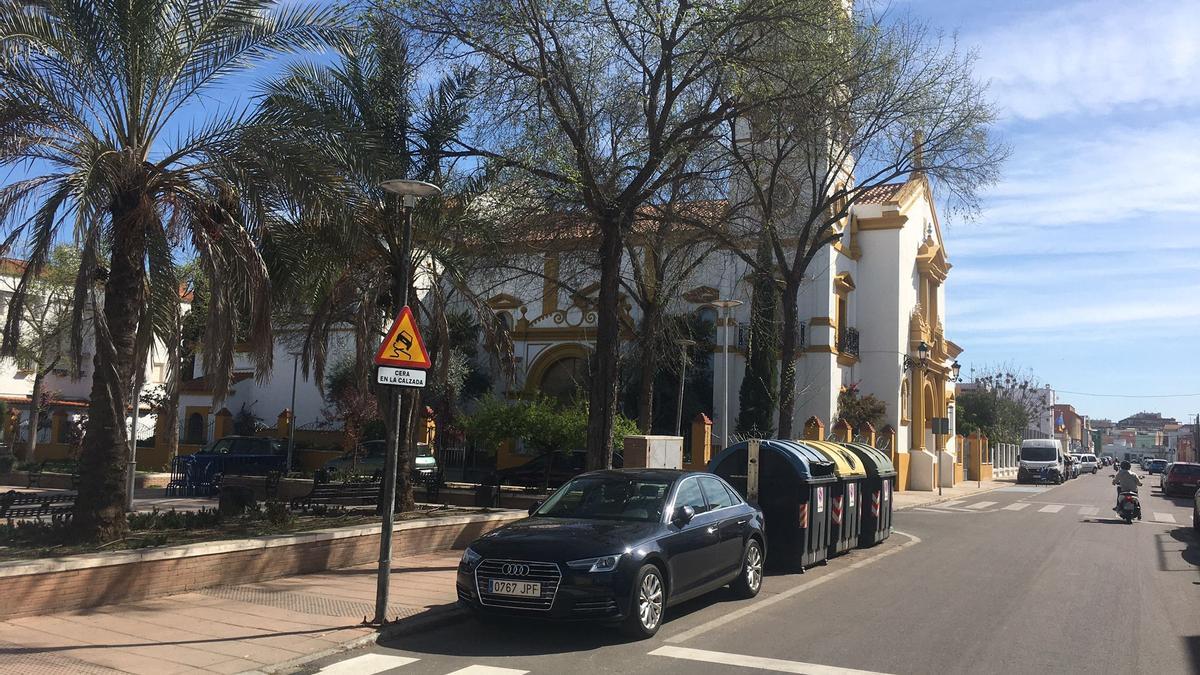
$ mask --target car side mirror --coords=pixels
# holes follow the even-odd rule
[[[543,504],[542,500],[537,500],[530,505],[527,511],[528,515],[532,516],[538,509]]]
[[[672,516],[672,523],[679,527],[682,527],[688,524],[695,516],[695,511],[693,507],[684,505],[676,508]]]

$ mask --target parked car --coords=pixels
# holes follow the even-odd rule
[[[1077,456],[1078,458],[1079,473],[1087,473],[1096,474],[1100,466],[1100,463],[1096,456],[1091,454],[1082,454]]]
[[[741,499],[733,488],[713,474],[663,469],[625,469],[590,472],[573,478],[542,503],[530,509],[530,517],[492,531],[470,544],[459,563],[456,586],[459,602],[479,615],[500,615],[568,620],[598,620],[619,625],[633,637],[646,638],[658,632],[666,608],[730,584],[741,597],[753,597],[760,591],[767,543],[762,512]]]
[[[1193,498],[1193,527],[1196,532],[1200,533],[1200,489],[1197,489]]]
[[[1065,454],[1060,441],[1056,439],[1028,439],[1023,441],[1019,453],[1017,483],[1032,482],[1042,482],[1063,483],[1070,475]]]
[[[374,440],[360,443],[354,452],[347,452],[340,457],[326,463],[323,468],[323,479],[333,481],[344,480],[350,476],[368,477],[377,480],[382,476],[386,455],[387,445],[385,440]],[[440,485],[443,477],[442,470],[429,444],[418,443],[416,447],[412,477],[413,482],[425,483],[435,481]]]
[[[193,454],[178,456],[172,462],[172,479],[168,487],[168,495],[180,490],[188,491],[198,490],[202,493],[210,494],[219,488],[224,475],[230,474],[247,475],[265,475],[272,471],[287,472],[287,450],[277,439],[266,437],[240,436],[224,436]]]
[[[1200,463],[1176,462],[1169,465],[1160,477],[1160,487],[1164,495],[1169,496],[1175,494],[1186,496],[1193,494],[1200,486]]]
[[[1147,472],[1151,475],[1158,473],[1162,473],[1166,468],[1168,463],[1165,459],[1151,459],[1147,464]]]
[[[582,451],[573,451],[569,452],[547,452],[533,458],[524,464],[496,471],[496,479],[499,484],[538,487],[557,488],[584,471],[586,467],[586,453]],[[613,467],[622,468],[622,456],[617,452],[613,457]]]

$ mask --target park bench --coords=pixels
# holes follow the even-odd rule
[[[78,494],[73,492],[49,492],[21,493],[14,490],[0,495],[0,520],[4,520],[24,518],[39,518],[43,516],[61,516],[65,518],[70,518]]]
[[[381,487],[381,482],[356,481],[333,483],[324,483],[314,480],[312,488],[308,494],[292,499],[290,505],[292,509],[307,510],[318,505],[347,507],[354,506],[376,506],[379,502]]]
[[[27,469],[27,488],[41,487],[41,479],[45,468],[46,462],[42,462],[34,466]]]

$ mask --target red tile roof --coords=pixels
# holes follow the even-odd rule
[[[874,186],[865,190],[857,201],[857,203],[864,204],[887,204],[895,201],[898,194],[906,184],[904,181],[897,183],[890,183]]]

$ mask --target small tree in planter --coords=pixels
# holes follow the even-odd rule
[[[880,400],[871,394],[862,397],[858,388],[858,383],[854,383],[843,388],[838,397],[838,413],[839,417],[849,423],[856,432],[865,422],[869,422],[874,428],[879,429],[887,424],[886,411],[886,403]]]

